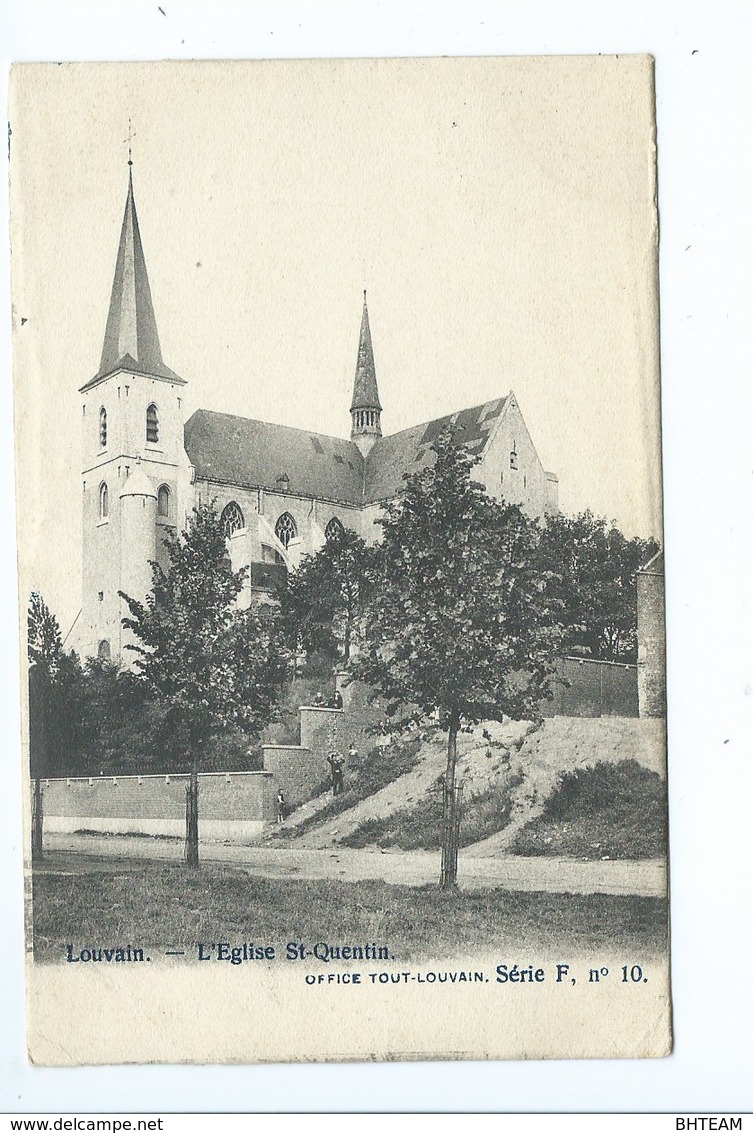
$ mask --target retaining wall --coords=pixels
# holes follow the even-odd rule
[[[330,779],[330,770],[326,760],[326,752],[296,745],[263,745],[264,769],[274,777],[275,790],[282,789],[288,806],[295,807],[313,797]]]
[[[543,703],[541,710],[544,716],[598,717],[603,716],[638,717],[638,682],[636,666],[605,661],[568,657],[557,660],[557,675],[560,679],[553,685],[554,699]]]
[[[131,833],[185,837],[186,788],[190,777],[186,774],[79,778],[42,780],[44,824],[46,831],[68,833],[85,830],[116,834]],[[265,823],[274,821],[276,812],[274,784],[270,772],[254,772],[208,773],[199,775],[199,827],[201,841],[248,841],[262,833]]]

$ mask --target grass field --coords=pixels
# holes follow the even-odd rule
[[[419,888],[387,885],[383,882],[286,881],[259,879],[237,869],[206,865],[194,872],[181,865],[153,864],[130,869],[69,873],[43,873],[35,876],[33,886],[34,956],[39,961],[61,961],[68,942],[87,947],[129,943],[151,948],[191,945],[199,941],[254,941],[284,946],[287,941],[374,942],[386,944],[397,960],[426,959],[504,949],[532,949],[541,954],[559,949],[570,955],[614,946],[616,939],[627,954],[643,956],[662,952],[666,946],[667,901],[654,898],[512,892],[499,889],[446,895],[433,887]]]

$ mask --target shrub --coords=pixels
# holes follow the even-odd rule
[[[578,769],[561,775],[556,789],[547,801],[541,815],[527,824],[518,835],[512,847],[514,853],[526,855],[549,855],[574,856],[593,859],[658,857],[666,852],[667,824],[666,782],[658,775],[632,759],[615,763],[601,762],[592,767]]]

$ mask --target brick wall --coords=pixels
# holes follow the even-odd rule
[[[330,779],[330,770],[326,760],[326,752],[322,749],[315,751],[309,748],[296,745],[263,745],[264,770],[272,774],[276,794],[277,789],[282,789],[289,806],[295,807],[311,798]]]
[[[638,690],[636,666],[609,662],[568,657],[557,661],[557,675],[560,679],[554,686],[554,699],[543,704],[542,711],[544,716],[594,717],[605,716],[638,717]]]
[[[185,816],[187,775],[163,776],[149,775],[42,780],[45,829],[51,832],[73,833],[81,829],[109,833],[136,833],[182,837],[185,832]],[[265,822],[273,821],[275,814],[275,790],[271,775],[266,772],[234,772],[199,775],[199,819],[201,840],[243,841],[261,833]]]

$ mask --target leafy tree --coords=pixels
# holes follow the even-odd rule
[[[658,544],[652,540],[626,538],[615,525],[587,511],[574,517],[558,516],[550,517],[542,533],[540,551],[543,568],[559,576],[555,591],[563,606],[566,629],[563,645],[567,651],[612,661],[635,661],[637,654],[637,595],[635,573],[658,551]]]
[[[242,610],[238,604],[247,571],[232,569],[219,516],[212,502],[195,507],[188,529],[179,536],[173,534],[165,540],[167,570],[152,562],[153,588],[143,604],[122,593],[132,616],[122,621],[138,641],[128,647],[137,654],[136,669],[152,701],[161,704],[163,727],[183,765],[191,771],[188,863],[198,864],[198,769],[205,764],[209,740],[232,731],[255,736],[271,718],[289,670],[289,653],[283,645],[279,611],[274,604],[256,604]]]
[[[154,699],[165,709],[165,728],[170,731],[187,764],[193,765],[195,752],[201,749],[209,738],[236,728],[255,736],[270,719],[289,670],[289,654],[281,642],[280,617],[275,605],[258,603],[242,610],[237,604],[248,569],[233,571],[219,517],[213,503],[196,506],[187,532],[166,538],[167,570],[152,562],[153,588],[143,604],[122,593],[132,616],[122,621],[138,641],[125,647],[137,653],[136,670]]]
[[[64,653],[58,620],[37,592],[30,595],[27,613],[27,632],[29,728],[29,768],[33,783],[32,838],[32,857],[41,859],[43,844],[43,824],[41,778],[61,773],[70,764],[79,748],[81,736],[81,669],[76,655]]]
[[[296,650],[302,649],[308,652],[341,652],[345,662],[349,661],[352,646],[358,635],[358,628],[369,586],[369,565],[371,553],[363,539],[350,529],[345,529],[329,538],[316,555],[305,558],[297,571],[292,574],[280,597],[282,610],[291,643]]]
[[[84,716],[87,722],[80,759],[80,772],[90,774],[128,774],[170,769],[172,737],[163,722],[164,713],[160,704],[151,700],[144,682],[127,670],[122,670],[116,663],[91,657],[84,666],[81,685]]]
[[[61,633],[58,621],[38,592],[31,592],[27,614],[27,643],[29,664],[38,666],[51,677],[55,676],[63,651]]]
[[[74,766],[81,746],[83,729],[82,678],[81,666],[76,654],[64,652],[58,620],[38,593],[33,592],[30,597],[27,615],[27,646],[29,666],[29,730],[31,775],[34,779],[61,774]]]
[[[407,709],[404,722],[421,720],[439,711],[440,722],[448,734],[441,886],[455,885],[457,865],[452,850],[452,830],[457,820],[455,782],[458,732],[484,719],[537,718],[541,701],[551,696],[550,681],[562,632],[559,604],[550,593],[552,578],[548,571],[542,572],[537,558],[538,526],[515,507],[492,499],[469,475],[476,461],[446,433],[433,443],[434,464],[406,478],[403,488],[380,521],[385,535],[378,549],[373,590],[368,606],[363,654],[353,666],[354,676],[369,683],[386,698],[388,715]]]

